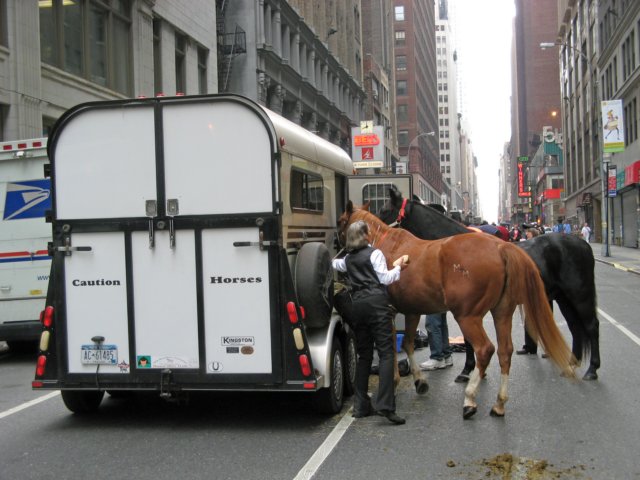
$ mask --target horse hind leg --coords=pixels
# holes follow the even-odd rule
[[[512,322],[511,315],[492,312],[494,320],[498,345],[498,349],[497,353],[501,371],[501,380],[496,402],[490,412],[491,416],[498,417],[503,417],[505,414],[505,405],[508,399],[508,383],[513,347],[511,333]]]
[[[472,317],[459,322],[462,331],[464,336],[473,346],[476,359],[476,366],[472,372],[468,383],[465,389],[465,397],[463,407],[463,419],[470,419],[477,411],[477,407],[476,398],[481,379],[484,378],[486,370],[495,351],[495,348],[487,336],[482,326],[482,317]]]

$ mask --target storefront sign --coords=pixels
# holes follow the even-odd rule
[[[607,181],[608,189],[608,197],[616,197],[617,193],[617,167],[614,165],[609,165],[608,170],[608,177],[607,175],[608,183]]]

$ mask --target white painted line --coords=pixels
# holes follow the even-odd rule
[[[606,319],[615,326],[626,335],[633,341],[640,346],[640,338],[630,331],[627,328],[620,324],[613,318],[607,314],[598,307],[598,313]]]
[[[13,414],[48,400],[55,397],[61,393],[58,391],[54,391],[30,401],[24,403],[15,407],[0,413],[0,419],[7,417]]]
[[[311,457],[294,478],[294,480],[307,480],[312,478],[346,432],[348,428],[355,419],[351,416],[352,408],[350,408],[325,440],[314,453]]]

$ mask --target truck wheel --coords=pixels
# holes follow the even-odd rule
[[[357,355],[357,350],[355,333],[350,328],[345,330],[345,335],[343,347],[345,368],[344,391],[345,396],[350,396],[355,394],[356,375]]]
[[[321,413],[327,413],[334,414],[339,412],[342,408],[344,400],[344,364],[339,340],[335,337],[332,343],[330,369],[328,373],[330,376],[330,386],[322,389],[318,391],[314,394],[313,403],[315,410]]]
[[[303,245],[297,256],[295,271],[295,284],[299,302],[304,307],[306,316],[304,322],[307,327],[314,328],[326,326],[330,319],[333,308],[334,285],[330,254],[326,246],[319,242],[312,242]]]
[[[78,414],[86,414],[96,412],[104,396],[104,391],[89,391],[67,390],[62,390],[61,393],[62,398],[65,405],[71,412]]]

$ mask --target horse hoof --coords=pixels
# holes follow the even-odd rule
[[[415,383],[416,393],[422,395],[427,393],[429,389],[429,387],[428,383],[424,380],[416,380]]]
[[[501,418],[505,416],[505,414],[503,413],[499,413],[494,409],[492,408],[490,412],[490,416],[495,417]]]
[[[598,379],[598,376],[596,372],[587,371],[584,375],[583,378],[583,380],[587,380],[589,381]]]
[[[468,382],[470,378],[468,374],[466,374],[463,372],[464,373],[459,374],[454,381],[456,383],[466,383]]]
[[[470,418],[477,412],[477,408],[475,407],[474,407],[467,406],[463,407],[463,417],[465,420]]]

